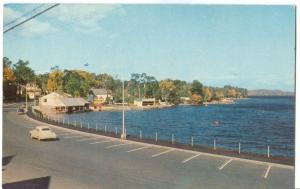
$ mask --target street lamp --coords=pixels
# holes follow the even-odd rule
[[[122,130],[121,139],[125,139],[124,140],[126,139],[125,124],[125,117],[124,102],[124,79],[123,81],[123,98],[122,103],[123,101],[122,106],[123,106],[122,111]]]

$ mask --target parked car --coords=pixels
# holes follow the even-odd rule
[[[55,133],[49,128],[51,127],[45,126],[37,126],[36,128],[30,131],[30,136],[32,139],[35,138],[39,140],[53,139],[57,139],[57,137]]]
[[[23,108],[19,108],[17,111],[17,113],[21,115],[21,114],[25,114],[25,109]]]

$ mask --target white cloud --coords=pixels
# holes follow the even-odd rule
[[[55,28],[48,22],[41,21],[36,19],[33,19],[29,21],[15,28],[17,29],[14,30],[17,30],[19,35],[26,37],[30,37],[38,35],[42,35],[51,33],[55,31],[57,31],[57,29]],[[5,30],[11,27],[20,22],[25,20],[27,17],[21,17],[22,15],[25,14],[15,10],[12,10],[14,9],[8,7],[4,7],[4,24],[6,24],[15,19],[20,17],[20,19],[17,20],[17,22],[13,23],[12,24],[5,27],[4,30]]]
[[[95,4],[61,4],[54,10],[50,12],[49,13],[49,17],[50,16],[57,19],[62,22],[67,23],[71,23],[77,32],[78,31],[87,33],[101,31],[100,21],[109,15],[113,13],[118,13],[123,15],[127,13],[122,9],[120,5]]]

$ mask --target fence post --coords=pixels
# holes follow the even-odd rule
[[[193,140],[193,136],[191,136],[191,144],[192,148],[194,144]]]
[[[174,134],[172,134],[172,144],[174,144]]]
[[[82,129],[82,122],[80,122],[80,125]]]
[[[238,152],[240,155],[241,145],[239,141],[239,147]]]
[[[115,127],[115,133],[117,137],[117,127]]]
[[[270,148],[268,144],[268,146],[267,153],[269,159],[270,155]]]
[[[142,138],[142,131],[140,129],[140,141]]]
[[[214,150],[216,150],[216,140],[214,138]]]
[[[64,117],[63,120],[63,126],[65,122],[65,121]]]
[[[98,124],[96,122],[96,132],[98,129]]]
[[[107,131],[107,126],[105,124],[105,134]]]
[[[89,121],[88,123],[88,131],[89,129]]]
[[[158,135],[156,130],[156,133],[155,137],[156,143],[158,139]]]

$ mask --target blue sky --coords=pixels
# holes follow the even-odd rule
[[[191,81],[196,79],[207,85],[220,87],[227,84],[252,89],[279,89],[289,91],[294,91],[294,80],[295,10],[293,6],[264,6],[170,5],[89,5],[85,4],[77,5],[69,5],[63,4],[14,30],[4,34],[4,54],[14,62],[21,58],[30,61],[30,66],[38,73],[49,72],[52,66],[57,65],[62,69],[82,69],[97,73],[108,73],[121,79],[129,79],[131,73],[146,73],[154,76],[158,79],[170,78]],[[38,6],[34,4],[9,4],[4,6],[4,24]],[[50,5],[44,5],[41,9],[48,7]],[[85,67],[85,62],[90,65]]]

